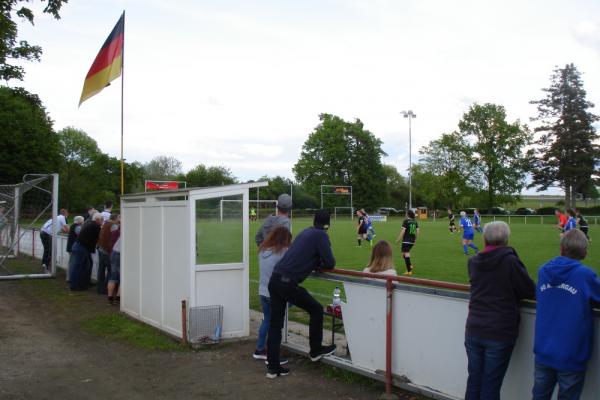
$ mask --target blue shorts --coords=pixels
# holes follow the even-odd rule
[[[468,240],[473,240],[474,238],[474,233],[472,232],[470,233],[463,233],[463,239]]]

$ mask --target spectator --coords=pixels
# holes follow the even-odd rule
[[[362,272],[375,273],[387,275],[397,275],[394,264],[391,245],[386,240],[380,240],[373,247],[369,264]]]
[[[81,230],[82,225],[84,221],[84,216],[75,216],[72,224],[69,229],[66,250],[69,253],[71,253],[72,247],[76,240]]]
[[[120,298],[120,249],[121,245],[120,232],[120,216],[117,216],[116,223],[112,226],[111,235],[112,253],[111,251],[110,257],[111,267],[107,290],[108,292],[108,301],[110,305],[119,304]]]
[[[110,255],[112,250],[111,235],[112,229],[118,217],[114,214],[111,214],[108,221],[103,222],[97,243],[98,255],[97,289],[97,293],[103,295],[107,294],[107,289],[108,279],[110,275],[111,264]]]
[[[534,341],[535,367],[533,395],[534,400],[550,399],[558,382],[558,399],[579,399],[583,388],[587,363],[592,354],[593,334],[593,318],[592,305],[600,303],[600,280],[593,270],[580,262],[587,256],[588,241],[581,231],[574,229],[565,232],[560,241],[560,256],[554,258],[541,267],[538,274],[537,293],[537,310]]]
[[[101,214],[102,214],[103,220],[105,222],[107,222],[110,218],[112,212],[113,202],[109,200],[108,200],[105,202],[104,209]]]
[[[253,359],[267,360],[266,345],[266,341],[269,327],[271,312],[270,296],[268,286],[274,267],[282,258],[291,242],[292,236],[288,229],[283,226],[276,226],[261,244],[259,248],[259,269],[260,273],[259,286],[259,296],[263,313],[263,319],[259,329],[256,349],[253,355]],[[280,357],[280,364],[284,364],[288,361]]]
[[[508,225],[500,220],[485,225],[483,231],[485,248],[467,261],[470,284],[470,301],[465,333],[465,345],[468,361],[468,377],[465,399],[500,399],[500,389],[518,335],[519,315],[519,300],[524,299],[533,299],[535,294],[535,285],[514,249],[507,246],[510,233]]]
[[[92,266],[91,253],[95,252],[97,242],[101,228],[103,217],[99,212],[93,215],[91,220],[84,223],[77,239],[72,248],[71,257],[69,261],[69,270],[71,274],[69,278],[70,288],[72,291],[81,290],[85,290],[89,287]]]
[[[325,210],[320,210],[315,214],[313,226],[302,231],[296,238],[283,257],[275,266],[268,286],[271,303],[271,315],[267,345],[268,370],[266,377],[271,379],[289,374],[289,369],[280,366],[280,354],[281,334],[286,306],[288,302],[305,310],[310,314],[309,331],[310,357],[312,361],[319,361],[323,356],[333,354],[336,348],[334,344],[327,346],[322,346],[323,330],[323,309],[320,303],[311,296],[303,287],[299,286],[313,270],[330,269],[335,266],[335,259],[332,253],[329,238],[326,232],[329,227],[330,221],[329,213]]]
[[[53,229],[52,224],[53,218],[51,218],[45,222],[41,229],[40,238],[44,249],[42,259],[42,267],[47,270],[51,267],[52,247],[52,241],[56,234],[61,232],[64,233],[69,233],[69,227],[67,224],[66,219],[68,216],[68,211],[65,209],[61,209],[59,214],[56,219]]]
[[[273,228],[277,226],[283,226],[290,230],[290,226],[289,213],[292,208],[292,199],[289,195],[284,193],[278,196],[277,211],[276,215],[271,215],[267,217],[258,231],[255,236],[255,241],[258,247],[263,242]]]
[[[91,219],[92,217],[97,211],[93,206],[89,206],[86,208],[86,212],[84,216],[84,222],[85,222]]]

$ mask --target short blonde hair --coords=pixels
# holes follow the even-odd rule
[[[381,272],[390,269],[395,269],[393,260],[392,249],[391,245],[386,240],[381,240],[376,243],[372,250],[370,262],[368,266],[369,272],[374,272],[372,273]]]

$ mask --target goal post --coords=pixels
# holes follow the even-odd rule
[[[220,219],[221,223],[227,215],[227,203],[241,203],[243,200],[237,200],[221,199],[220,204],[219,211]],[[261,208],[261,205],[266,204],[272,204],[274,210],[276,214],[277,210],[278,200],[249,200],[248,202],[250,208],[254,204],[257,209]]]
[[[337,219],[337,215],[339,214],[344,216],[348,216],[352,219],[353,219],[354,213],[354,208],[352,207],[334,207],[334,219]]]
[[[40,226],[48,219],[52,220],[51,227],[57,226],[58,209],[58,174],[26,174],[20,183],[4,185],[0,185],[0,280],[28,278],[44,278],[56,276],[56,262],[59,255],[58,240],[55,233],[51,242],[50,253],[50,263],[44,271],[38,259],[42,257],[41,242],[39,236]]]
[[[351,209],[351,219],[354,219],[354,214],[352,186],[350,185],[320,185],[321,209],[334,207],[334,215],[336,212],[337,208],[342,209]],[[327,208],[324,205],[324,198],[332,198],[328,196],[333,196],[333,204],[329,204]],[[349,197],[349,206],[347,200]],[[345,196],[346,200],[343,200]]]

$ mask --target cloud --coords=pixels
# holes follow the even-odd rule
[[[585,47],[588,47],[594,50],[600,54],[600,25],[589,21],[585,21],[580,23],[572,28],[572,34],[576,41]]]

